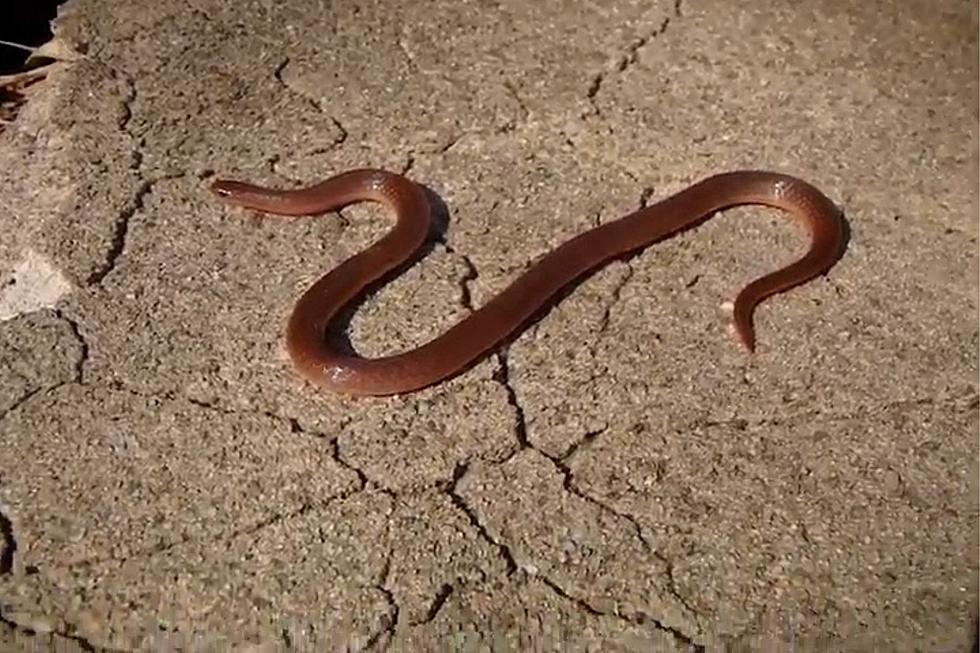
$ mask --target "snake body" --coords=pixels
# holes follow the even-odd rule
[[[745,286],[734,300],[733,321],[738,340],[751,352],[756,347],[752,317],[755,306],[768,297],[801,284],[826,272],[838,258],[845,238],[841,212],[820,190],[800,179],[775,172],[742,170],[710,176],[671,196],[574,237],[546,254],[493,298],[440,335],[413,350],[378,358],[364,358],[339,351],[326,337],[330,323],[340,311],[369,286],[410,258],[422,245],[430,231],[431,209],[423,188],[401,175],[377,169],[359,169],[345,172],[308,187],[291,190],[274,189],[219,178],[210,188],[220,199],[237,206],[275,214],[293,216],[320,214],[360,201],[376,201],[389,208],[396,218],[393,227],[379,240],[323,275],[297,300],[287,325],[286,342],[289,354],[300,375],[320,388],[351,395],[389,395],[414,391],[439,382],[468,367],[513,333],[568,284],[612,259],[627,255],[699,222],[718,210],[751,203],[780,209],[800,219],[809,230],[810,248],[800,259]]]

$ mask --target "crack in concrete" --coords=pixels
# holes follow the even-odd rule
[[[330,498],[317,506],[310,503],[305,503],[295,510],[273,514],[265,518],[227,533],[216,534],[211,539],[215,545],[246,535],[254,535],[265,529],[285,521],[304,515],[315,507],[324,507],[336,500],[343,500],[357,492],[352,492]],[[93,558],[77,561],[73,564],[102,564],[108,562],[114,562],[120,564],[146,557],[151,557],[168,552],[207,537],[198,538],[182,535],[177,539],[170,542],[155,545],[122,557]]]
[[[261,415],[287,425],[292,433],[324,439],[328,439],[331,453],[332,460],[345,469],[355,474],[358,481],[357,486],[353,491],[337,495],[344,498],[365,490],[372,482],[365,472],[345,458],[341,451],[339,435],[330,437],[324,433],[304,428],[297,418],[280,415],[271,411],[257,409],[244,411],[240,411],[223,407],[196,398],[186,397],[186,401],[196,406],[224,414],[240,414]],[[337,431],[343,431],[352,419],[348,417],[337,424]],[[176,400],[176,397],[167,397],[171,400]]]
[[[578,452],[587,450],[594,442],[608,427],[604,427],[601,429],[587,432],[584,436],[569,446],[566,451],[556,458],[564,464],[571,460]]]
[[[111,562],[121,565],[131,561],[160,555],[199,541],[206,540],[217,546],[243,536],[254,536],[266,529],[287,521],[301,517],[315,510],[322,510],[337,502],[344,501],[363,491],[364,487],[359,487],[316,502],[306,501],[296,509],[274,513],[254,522],[227,532],[219,533],[203,534],[199,537],[183,535],[173,541],[154,545],[140,550],[134,551],[129,555],[117,557],[112,556],[87,558],[71,562],[74,566],[103,564]]]
[[[595,608],[585,600],[571,595],[559,585],[546,576],[542,575],[535,576],[540,580],[556,594],[563,599],[576,604],[582,611],[594,616],[602,616],[605,614]]]
[[[593,443],[602,432],[589,432],[580,440],[569,447],[561,457],[552,456],[531,445],[529,447],[550,460],[563,475],[563,489],[609,513],[628,522],[646,551],[655,557],[665,567],[667,580],[666,589],[670,596],[692,615],[697,615],[698,611],[689,602],[679,588],[675,576],[674,563],[651,544],[638,520],[633,515],[618,510],[578,488],[574,482],[574,473],[567,464],[568,459]],[[974,394],[939,402],[933,398],[897,401],[890,404],[885,410],[903,407],[919,407],[941,403],[954,406],[963,412],[975,409],[980,403],[980,396]],[[707,427],[727,426],[742,430],[762,424],[778,424],[792,419],[769,419],[756,422],[736,418],[731,420],[703,421],[701,425]],[[690,638],[677,630],[665,626],[654,618],[644,613],[637,613],[631,621],[638,624],[637,618],[652,623],[658,628],[667,632],[686,644],[690,650],[703,651],[703,647],[694,644]],[[570,595],[548,579],[542,579],[551,587],[564,596],[592,610],[591,606]],[[850,419],[857,415],[836,416],[835,421]]]
[[[340,450],[339,435],[331,439],[332,459],[342,467],[352,472],[357,476],[359,485],[358,491],[363,491],[368,487],[370,480],[364,471],[344,458]]]
[[[650,198],[654,193],[656,189],[652,186],[645,186],[641,191],[639,202],[638,210],[647,207]]]
[[[596,608],[585,599],[574,595],[563,588],[556,582],[546,576],[538,575],[537,578],[557,595],[563,599],[575,604],[581,611],[594,616],[606,616],[615,618],[621,621],[636,625],[649,625],[672,636],[679,642],[687,648],[690,653],[702,653],[706,650],[703,646],[695,644],[691,638],[674,628],[665,625],[661,622],[642,611],[638,611],[631,615],[627,615],[617,612],[605,612]]]
[[[150,192],[155,182],[150,180],[143,180],[139,185],[132,199],[122,208],[113,225],[110,247],[104,262],[93,271],[84,282],[87,286],[101,283],[114,269],[125,248],[131,220],[135,214],[143,209],[145,198]]]
[[[328,118],[339,133],[331,142],[323,146],[319,146],[305,151],[305,155],[312,156],[326,154],[335,150],[341,146],[347,139],[349,134],[347,130],[339,120],[332,116],[328,116]],[[266,159],[263,165],[270,173],[287,179],[298,184],[304,184],[305,180],[297,179],[281,170],[278,164],[282,161],[282,156],[278,153],[272,153]]]
[[[594,111],[598,114],[598,108],[594,102],[603,85],[610,75],[623,72],[638,61],[639,50],[656,38],[664,34],[667,30],[672,18],[679,18],[681,14],[681,0],[675,0],[672,16],[665,17],[657,27],[634,39],[627,44],[623,52],[616,60],[609,71],[600,71],[593,75],[586,90],[586,98],[592,105]]]
[[[602,432],[587,433],[581,440],[569,447],[562,457],[552,456],[533,446],[528,440],[526,420],[516,392],[510,383],[506,352],[501,352],[499,356],[500,360],[500,374],[494,376],[505,388],[509,402],[516,412],[515,434],[520,445],[520,450],[532,449],[552,462],[562,475],[562,486],[564,490],[608,513],[626,521],[632,528],[636,537],[645,550],[656,558],[668,570],[668,581],[666,589],[674,599],[692,614],[697,614],[677,591],[672,574],[673,564],[650,544],[639,522],[633,515],[617,510],[580,489],[574,482],[574,473],[568,465],[566,461],[578,451],[593,444]],[[508,568],[516,570],[517,566],[509,547],[492,539],[486,530],[473,514],[470,519],[483,532],[488,540],[507,552],[508,560]],[[654,619],[649,620],[659,628],[672,634],[681,641],[693,646],[689,638],[674,629],[667,628]],[[550,587],[581,606],[585,606],[596,614],[600,614],[586,603],[568,595],[556,584],[544,579]]]
[[[109,248],[104,261],[85,280],[86,286],[100,283],[114,270],[117,262],[124,251],[132,217],[143,209],[145,198],[151,191],[156,180],[142,179],[131,199],[122,207],[113,224]],[[129,92],[122,99],[122,114],[117,122],[117,128],[135,144],[130,151],[131,160],[129,168],[139,174],[143,164],[142,143],[130,132],[130,126],[134,113],[132,107],[137,97],[135,82],[125,74],[120,73],[125,80]],[[180,176],[175,174],[169,177]]]
[[[274,69],[273,74],[274,79],[285,89],[290,93],[295,94],[307,103],[318,112],[322,112],[322,108],[318,102],[304,93],[292,87],[283,77],[283,72],[291,62],[290,57],[284,57],[280,64]]]
[[[345,498],[367,489],[372,481],[363,470],[350,462],[344,457],[340,449],[339,436],[331,437],[324,433],[303,427],[297,418],[282,415],[268,410],[260,409],[239,410],[226,407],[193,397],[179,396],[174,392],[157,394],[144,392],[130,388],[117,381],[105,385],[109,390],[125,392],[136,397],[157,401],[184,402],[203,409],[225,415],[256,415],[265,417],[287,426],[292,434],[314,437],[328,441],[331,451],[331,457],[339,466],[354,473],[359,481],[354,490],[329,499]],[[343,431],[351,421],[352,417],[346,417],[337,423],[337,431]]]
[[[281,642],[286,651],[290,651],[295,649],[294,643],[291,635],[287,627],[283,627],[280,631],[279,636]]]
[[[56,636],[74,642],[78,647],[78,649],[87,653],[95,653],[106,649],[94,647],[86,638],[76,635],[71,635],[64,631],[54,630],[48,633],[39,633],[30,627],[19,624],[4,616],[2,612],[2,606],[0,606],[0,624],[9,627],[15,634],[28,636],[32,639],[39,635],[43,635]],[[32,650],[36,650],[34,646],[36,641],[32,643]],[[61,650],[61,647],[55,647],[55,650]]]
[[[494,380],[501,384],[505,391],[508,403],[515,412],[514,434],[519,446],[519,450],[533,448],[528,439],[525,411],[518,398],[510,378],[509,363],[508,359],[509,350],[505,348],[499,351],[496,355],[498,362],[498,366],[493,375]]]
[[[39,386],[30,390],[14,401],[7,410],[0,411],[0,423],[8,416],[30,400],[35,396],[40,393],[50,389],[43,386]],[[60,387],[60,385],[52,386],[55,387]]]
[[[112,385],[111,388],[117,390],[123,390],[131,394],[145,398],[172,401],[185,401],[197,407],[227,415],[260,415],[284,424],[289,427],[290,432],[296,434],[300,433],[322,438],[327,438],[325,434],[304,429],[296,418],[280,415],[271,411],[261,409],[239,410],[222,406],[205,400],[192,397],[179,397],[175,394],[169,393],[158,395],[140,392],[118,385]]]
[[[134,116],[132,106],[136,99],[137,93],[135,85],[131,77],[127,75],[122,74],[127,86],[128,93],[122,99],[122,114],[117,122],[117,128],[125,134],[132,136],[129,131],[129,124]]]
[[[75,320],[67,315],[62,310],[56,310],[55,315],[67,324],[78,344],[80,349],[80,353],[78,358],[75,362],[74,381],[80,385],[84,383],[84,368],[90,357],[90,347],[87,340],[82,331],[79,323]],[[54,387],[59,387],[65,384],[60,384]]]
[[[464,138],[464,137],[468,135],[466,131],[459,133],[455,133],[450,136],[445,143],[441,144],[439,147],[434,149],[432,153],[435,154],[445,154]]]
[[[0,547],[0,576],[12,574],[13,570],[15,555],[18,547],[12,522],[3,511],[2,506],[0,506],[0,540],[2,544]]]
[[[245,535],[254,535],[277,524],[303,516],[315,508],[323,508],[337,501],[343,501],[360,491],[356,489],[351,491],[336,495],[316,504],[305,502],[297,509],[273,514],[266,518],[254,523],[232,531],[226,535],[222,535],[217,541],[229,541]]]
[[[498,354],[500,361],[499,374],[495,374],[495,379],[503,385],[508,395],[508,403],[516,410],[515,435],[520,445],[520,450],[532,449],[552,462],[562,475],[563,479],[562,486],[565,491],[630,524],[635,536],[646,551],[655,557],[667,570],[668,580],[666,590],[677,602],[692,614],[697,614],[677,590],[672,571],[673,564],[651,544],[638,520],[632,515],[618,510],[580,489],[574,482],[574,473],[566,462],[578,451],[593,444],[603,431],[591,432],[569,447],[562,456],[553,456],[533,446],[529,441],[524,410],[510,381],[506,352]],[[583,601],[569,595],[556,584],[546,578],[542,578],[552,589],[595,614],[602,614]],[[671,628],[666,627],[656,620],[644,614],[644,617],[658,628],[671,634],[679,640],[693,647],[690,638]],[[495,541],[486,533],[487,539],[508,552],[509,559],[516,570],[516,563],[510,550],[506,545]],[[470,519],[480,528],[487,532],[474,515]]]
[[[387,651],[395,634],[401,610],[392,590],[388,586],[392,564],[393,551],[390,547],[374,587],[384,595],[389,606],[389,612],[381,616],[379,627],[375,633],[370,636],[364,646],[364,650],[371,650],[376,648],[381,651]],[[390,544],[392,522],[390,518],[386,524],[386,534],[385,538]]]
[[[410,623],[409,626],[418,626],[430,623],[435,619],[454,591],[454,586],[448,583],[442,584],[426,611],[425,615],[420,619]]]
[[[445,240],[445,236],[440,234],[436,239],[445,249],[450,254],[459,257],[467,270],[459,280],[459,285],[461,294],[460,301],[461,305],[467,310],[471,312],[476,310],[472,302],[472,298],[469,284],[479,278],[479,274],[476,267],[468,256],[458,251]]]
[[[117,381],[106,385],[110,390],[125,392],[133,396],[154,401],[184,402],[197,407],[224,415],[256,415],[263,416],[288,426],[291,433],[323,439],[328,439],[326,434],[304,428],[296,418],[280,415],[271,411],[258,409],[252,410],[235,410],[192,397],[180,397],[173,393],[157,394],[144,392],[127,387]],[[244,534],[251,534],[285,519],[290,519],[301,515],[315,508],[322,508],[336,501],[345,500],[356,494],[365,491],[371,481],[361,469],[347,461],[341,454],[339,444],[339,435],[329,439],[332,459],[343,468],[353,472],[358,480],[355,488],[317,503],[305,503],[296,510],[274,514],[249,526],[238,529],[220,537],[221,540],[232,539]],[[168,550],[188,542],[192,538],[181,539],[140,552],[136,555],[153,554]],[[345,428],[349,419],[338,425],[338,430]],[[66,384],[58,384],[52,390]]]
[[[590,82],[586,92],[586,98],[591,101],[596,97],[601,87],[605,73],[599,72],[594,75]]]
[[[627,513],[618,510],[580,489],[574,482],[574,472],[561,458],[536,450],[551,461],[563,476],[563,489],[593,505],[605,512],[627,521],[631,526],[636,536],[646,551],[656,555],[656,552],[644,533],[642,527],[635,517]],[[598,434],[589,441],[595,441]]]
[[[334,149],[338,148],[345,143],[349,136],[349,131],[335,116],[331,115],[327,117],[339,131],[339,135],[331,144],[331,148]]]
[[[78,323],[64,314],[61,310],[55,310],[55,316],[66,323],[79,345],[80,351],[78,359],[74,362],[74,378],[68,381],[61,382],[46,386],[42,384],[26,392],[18,398],[6,409],[0,412],[0,422],[16,410],[39,394],[52,392],[71,383],[82,384],[84,367],[89,357],[89,346],[79,327]]]
[[[666,567],[667,589],[671,596],[681,604],[690,614],[695,615],[700,613],[685,597],[678,586],[675,574],[675,566],[674,561],[669,559],[658,552],[653,553]]]
[[[503,131],[511,131],[517,128],[520,123],[525,123],[529,120],[531,113],[529,109],[518,91],[516,86],[509,80],[503,80],[503,86],[508,93],[517,104],[522,115],[517,124],[511,126],[511,129]]]
[[[291,62],[290,57],[284,57],[280,64],[273,70],[273,77],[287,92],[298,97],[303,101],[307,103],[317,112],[326,116],[337,130],[338,134],[332,141],[325,146],[316,147],[306,153],[312,155],[323,154],[338,149],[348,140],[350,132],[337,117],[327,112],[319,101],[300,90],[293,87],[283,76],[283,72]],[[276,159],[269,164],[274,167],[280,158],[275,154]]]
[[[469,463],[459,463],[455,467],[451,481],[444,491],[454,506],[464,514],[473,528],[475,528],[481,538],[498,550],[506,565],[506,575],[511,576],[519,569],[512,552],[508,546],[497,541],[491,536],[488,530],[479,520],[475,513],[466,503],[456,489],[469,469]]]
[[[632,278],[634,274],[634,269],[628,261],[624,261],[626,268],[626,272],[620,281],[614,286],[610,295],[610,300],[607,302],[599,321],[599,326],[592,340],[591,348],[593,357],[596,357],[595,346],[596,341],[603,336],[608,328],[611,316],[611,312],[615,305],[620,301],[622,290]]]
[[[404,38],[398,38],[395,42],[403,55],[408,67],[409,71],[414,73],[419,71],[419,67],[416,61],[416,58],[407,45]]]
[[[414,152],[410,152],[406,156],[405,162],[402,166],[400,172],[401,176],[407,176],[415,165],[416,159]]]

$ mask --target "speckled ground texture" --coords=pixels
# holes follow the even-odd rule
[[[81,56],[59,67],[0,137],[0,249],[4,318],[0,325],[0,643],[6,649],[254,648],[258,650],[565,650],[658,651],[794,649],[960,651],[973,644],[977,583],[977,17],[974,2],[680,0],[526,3],[509,0],[300,2],[160,0],[150,3],[72,0],[62,7],[55,34]],[[377,356],[421,344],[482,303],[544,252],[575,234],[726,168],[771,168],[808,178],[845,209],[851,233],[848,251],[829,275],[765,304],[756,315],[760,349],[749,357],[729,334],[722,304],[748,281],[796,257],[805,243],[799,228],[773,210],[740,208],[592,275],[514,341],[456,379],[410,396],[355,400],[318,393],[298,382],[282,349],[283,324],[296,297],[321,273],[381,235],[389,223],[382,210],[362,204],[322,218],[283,222],[224,207],[205,190],[215,173],[289,187],[355,166],[402,170],[441,197],[449,214],[422,260],[358,306],[345,332],[360,353]],[[69,290],[55,303],[26,290],[46,280]]]

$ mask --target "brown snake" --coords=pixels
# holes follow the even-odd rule
[[[371,246],[343,262],[314,283],[296,303],[288,323],[286,341],[289,354],[300,374],[318,387],[353,395],[387,395],[414,391],[446,379],[471,365],[521,326],[565,286],[614,258],[625,256],[703,220],[716,211],[738,205],[757,204],[781,209],[801,219],[810,233],[810,247],[802,258],[745,286],[736,297],[732,315],[737,336],[749,351],[754,351],[753,310],[763,299],[813,279],[828,270],[842,254],[844,227],[840,210],[817,188],[797,178],[767,171],[735,171],[711,176],[659,202],[575,236],[539,259],[523,274],[484,305],[434,339],[414,349],[391,356],[369,359],[338,352],[326,338],[328,327],[338,312],[374,282],[413,256],[429,234],[432,209],[422,188],[399,174],[373,169],[359,169],[343,173],[309,187],[293,190],[276,190],[230,180],[215,180],[210,189],[230,204],[270,213],[292,216],[321,214],[364,199],[379,202],[393,211],[396,221],[391,230]]]

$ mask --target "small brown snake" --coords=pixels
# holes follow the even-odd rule
[[[755,204],[779,208],[801,219],[810,233],[810,248],[802,258],[748,284],[735,298],[732,317],[738,338],[749,351],[754,351],[753,310],[764,299],[810,280],[828,271],[842,253],[844,230],[841,212],[822,192],[798,178],[766,171],[736,171],[711,176],[659,202],[572,238],[539,259],[523,274],[484,305],[428,343],[396,355],[370,359],[338,352],[327,340],[328,327],[335,315],[372,283],[407,260],[422,245],[430,229],[431,209],[423,188],[402,176],[381,170],[361,169],[343,173],[309,187],[293,190],[276,190],[230,180],[215,180],[210,189],[226,202],[255,210],[289,216],[321,214],[361,200],[377,201],[392,210],[397,220],[391,230],[371,246],[343,262],[314,283],[296,303],[288,323],[286,341],[289,354],[300,374],[316,386],[349,395],[387,395],[413,391],[439,382],[467,368],[509,336],[568,284],[616,257],[622,257],[703,220],[716,211],[738,205]]]

